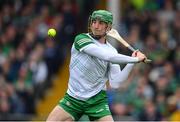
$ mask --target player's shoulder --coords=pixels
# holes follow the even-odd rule
[[[91,37],[87,34],[89,33],[80,33],[82,34],[78,34],[75,38],[74,41],[74,45],[75,47],[78,51],[82,49],[89,44],[94,43],[92,39],[93,38],[89,38]]]
[[[75,38],[75,41],[78,41],[82,39],[91,39],[88,35],[87,33],[80,33],[82,34],[78,34]]]

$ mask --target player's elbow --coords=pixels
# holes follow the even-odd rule
[[[110,80],[110,84],[111,88],[117,89],[118,88],[128,79],[123,79],[125,78],[121,79],[116,79]]]
[[[120,86],[121,82],[110,82],[110,84],[111,88],[116,89],[118,89]]]

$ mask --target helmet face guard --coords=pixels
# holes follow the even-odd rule
[[[95,11],[91,14],[93,15],[90,15],[88,22],[88,32],[92,33],[91,32],[91,31],[90,27],[92,23],[93,20],[99,20],[103,22],[107,23],[108,27],[111,28],[113,21],[113,16],[111,12],[104,10],[99,10]]]

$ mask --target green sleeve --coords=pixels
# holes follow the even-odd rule
[[[87,46],[89,44],[94,43],[91,38],[87,35],[83,33],[84,34],[80,34],[75,37],[74,45],[77,50],[80,51],[84,48],[83,47]]]

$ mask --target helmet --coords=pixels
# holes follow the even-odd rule
[[[104,22],[108,24],[112,24],[113,20],[113,16],[111,12],[104,10],[96,10],[98,11],[94,11],[90,17],[92,19],[90,20],[99,19]]]

